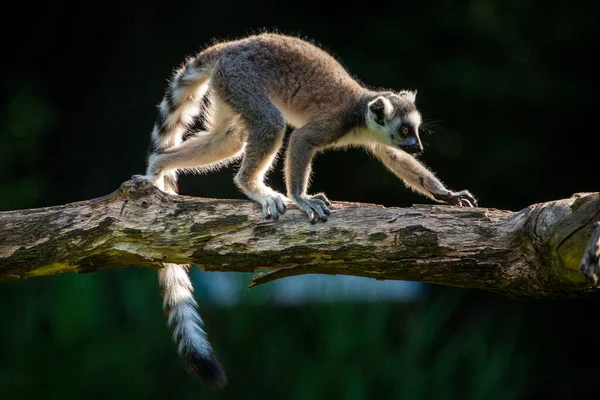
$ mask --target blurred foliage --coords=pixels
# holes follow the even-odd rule
[[[200,306],[211,335],[232,380],[232,384],[225,394],[237,399],[249,392],[268,398],[291,398],[298,399],[336,397],[351,399],[374,398],[515,398],[528,384],[526,372],[533,364],[534,346],[517,352],[524,317],[513,311],[500,316],[456,313],[464,299],[465,291],[447,290],[420,304],[307,304],[300,307],[279,307],[264,296],[262,301],[223,309]],[[19,285],[2,283],[2,320],[12,321],[10,328],[0,331],[4,348],[0,378],[0,394],[10,398],[36,398],[43,389],[44,396],[58,399],[69,398],[70,394],[92,398],[160,398],[199,391],[198,385],[184,373],[162,318],[157,286],[153,271],[132,270],[104,272],[90,276],[55,276],[50,283],[43,279],[30,280]],[[205,398],[222,398],[221,394],[202,393]]]
[[[39,165],[35,160],[39,160],[42,150],[41,141],[44,136],[52,128],[54,113],[53,108],[40,94],[30,87],[24,85],[17,88],[9,95],[8,100],[0,111],[0,175],[3,179],[2,192],[0,199],[0,209],[22,208],[39,202],[45,189],[44,174]]]
[[[107,194],[131,175],[143,171],[150,130],[168,76],[184,58],[215,38],[228,39],[267,29],[306,36],[335,54],[363,83],[376,87],[418,89],[417,102],[433,134],[424,134],[427,150],[422,159],[453,189],[469,188],[484,206],[518,210],[530,204],[570,196],[573,192],[598,191],[596,133],[590,129],[595,110],[593,49],[598,42],[598,2],[444,1],[347,5],[329,12],[298,3],[128,2],[75,5],[60,1],[37,5],[15,3],[11,19],[24,28],[18,31],[3,23],[6,59],[1,65],[0,148],[0,210],[65,203]],[[224,392],[210,392],[193,381],[183,370],[161,313],[155,271],[133,269],[85,275],[68,275],[0,283],[0,399],[128,398],[183,398],[397,399],[549,399],[578,398],[590,393],[600,370],[589,353],[598,339],[594,325],[598,301],[521,302],[475,291],[431,287],[425,299],[416,303],[338,303],[282,307],[273,302],[267,288],[256,288],[244,295],[242,303],[226,308],[199,301],[209,334],[232,382]],[[429,201],[407,191],[396,178],[362,151],[350,150],[317,157],[312,191],[326,191],[331,198],[402,206]],[[183,177],[183,193],[208,197],[243,197],[231,182],[232,168],[200,177]],[[283,190],[281,163],[268,179],[274,188]]]

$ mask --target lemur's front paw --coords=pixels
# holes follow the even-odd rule
[[[273,218],[275,220],[279,219],[279,214],[284,214],[286,210],[286,202],[290,201],[286,196],[277,192],[273,191],[270,193],[265,195],[258,198],[257,201],[261,204],[264,214],[267,219]]]
[[[464,190],[459,192],[452,192],[450,191],[444,194],[434,194],[434,197],[438,200],[446,202],[446,203],[456,205],[462,207],[477,207],[478,203],[472,194],[468,190]]]
[[[327,215],[330,215],[329,207],[331,204],[323,192],[312,196],[304,196],[294,199],[297,206],[307,214],[312,224],[316,223],[319,220],[326,222],[327,220]]]

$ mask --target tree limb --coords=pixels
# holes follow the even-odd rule
[[[192,264],[209,271],[238,271],[273,270],[255,276],[250,287],[287,276],[311,273],[352,275],[383,279],[407,280],[483,289],[518,298],[598,297],[598,231],[596,224],[600,219],[600,193],[577,194],[568,199],[533,205],[519,212],[480,208],[464,208],[442,205],[418,205],[408,208],[387,208],[372,204],[335,203],[328,222],[311,225],[299,210],[291,209],[277,221],[265,220],[254,203],[243,200],[217,200],[168,195],[143,181],[127,181],[115,192],[105,197],[60,206],[0,213],[0,279],[16,279],[71,271],[84,272],[133,266],[158,268],[161,262]]]

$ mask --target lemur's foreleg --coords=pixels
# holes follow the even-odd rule
[[[330,144],[339,132],[336,132],[336,125],[323,123],[322,121],[313,121],[292,132],[289,141],[285,159],[285,176],[288,195],[300,209],[307,213],[311,223],[315,223],[319,220],[326,222],[330,212],[329,208],[331,204],[324,193],[310,195],[306,193],[309,183],[314,154],[320,149]]]
[[[381,144],[377,144],[370,147],[373,154],[381,160],[383,164],[397,176],[405,182],[407,186],[420,193],[426,196],[439,201],[460,206],[477,207],[477,201],[469,191],[465,190],[458,192],[454,192],[447,189],[434,174],[416,159],[412,156],[401,150]]]
[[[221,99],[229,105],[242,118],[246,131],[246,143],[243,160],[234,181],[243,193],[260,204],[266,217],[276,219],[285,212],[285,205],[288,200],[284,195],[272,189],[264,183],[265,175],[273,165],[278,152],[282,145],[286,125],[284,116],[281,112],[271,101],[260,79],[253,73],[252,64],[248,65],[246,61],[234,59],[218,65],[213,77],[213,84]]]

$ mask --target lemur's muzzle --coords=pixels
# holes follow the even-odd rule
[[[417,138],[413,137],[405,141],[405,143],[400,146],[401,149],[410,154],[418,154],[424,151],[421,141]]]
[[[423,149],[422,145],[418,144],[420,145],[406,146],[401,146],[401,149],[410,154],[418,154],[422,152],[423,152],[424,149]]]

